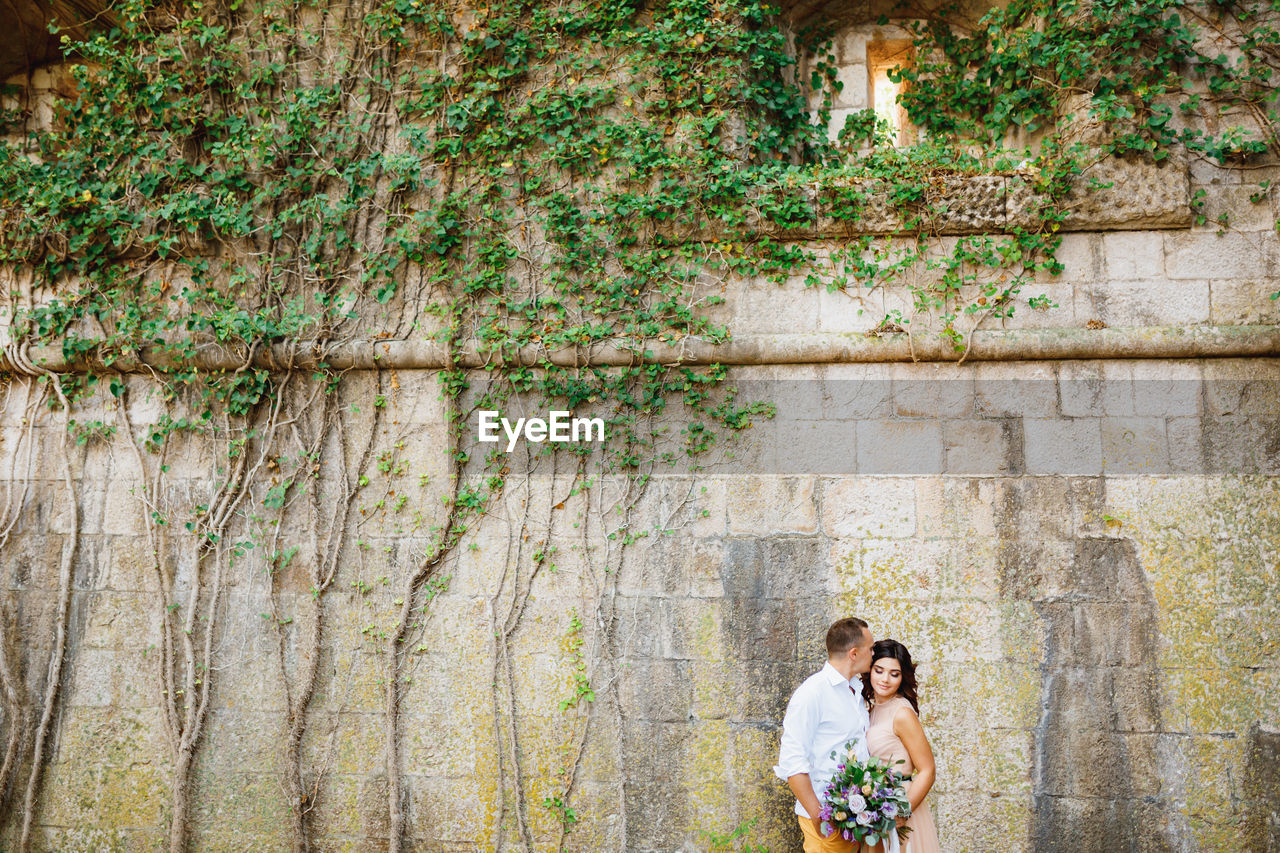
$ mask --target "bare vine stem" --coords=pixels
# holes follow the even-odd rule
[[[73,570],[79,539],[80,526],[78,500],[72,476],[70,457],[66,443],[70,423],[64,423],[61,439],[63,478],[70,516],[70,531],[65,534],[59,570],[57,607],[55,619],[54,642],[46,672],[42,709],[36,732],[23,807],[23,816],[18,847],[20,853],[26,853],[30,848],[31,832],[35,817],[36,803],[43,771],[46,746],[56,709],[66,650]],[[70,419],[70,404],[60,386],[58,377],[50,375],[47,382],[56,393],[66,421]]]
[[[26,691],[20,674],[10,660],[11,646],[8,635],[6,614],[0,607],[0,687],[3,691],[4,705],[4,716],[7,732],[4,756],[0,764],[0,811],[5,811],[11,794],[10,782],[17,769],[23,749],[30,741],[28,730],[30,723],[25,697]],[[35,380],[27,379],[18,383],[11,381],[6,386],[6,408],[14,384],[21,384],[25,390],[26,400],[23,407],[22,433],[10,459],[10,472],[7,484],[4,507],[0,514],[0,521],[4,526],[0,533],[0,550],[6,545],[27,501],[35,453],[34,427],[35,412],[47,395],[42,387],[41,394],[32,395]],[[15,505],[13,501],[13,474],[25,443],[26,463],[21,492]]]

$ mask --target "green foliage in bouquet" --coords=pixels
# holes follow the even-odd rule
[[[911,807],[906,792],[906,782],[911,776],[894,769],[902,760],[890,762],[873,756],[865,761],[858,760],[853,753],[854,740],[846,745],[845,754],[823,795],[823,804],[820,813],[824,833],[838,832],[847,841],[860,841],[872,846],[887,838],[897,825],[897,817],[910,817]],[[905,826],[897,829],[901,838],[909,831]]]

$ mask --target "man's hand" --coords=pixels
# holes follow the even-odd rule
[[[819,815],[821,811],[821,805],[814,791],[810,778],[808,774],[796,774],[787,779],[788,784],[796,798],[810,818],[819,837],[829,838],[835,831],[834,826],[831,834],[824,833],[821,826],[822,821]]]

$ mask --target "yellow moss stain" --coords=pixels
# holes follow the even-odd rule
[[[162,842],[169,798],[170,767],[159,756],[168,754],[157,741],[159,722],[148,712],[108,709],[71,709],[63,734],[59,754],[75,756],[75,761],[54,763],[46,772],[44,813],[48,822],[76,828],[77,837],[94,838],[107,850],[124,841],[123,829],[135,830],[133,844],[149,836],[158,844]]]
[[[901,549],[887,552],[864,547],[837,564],[841,610],[870,618],[876,638],[894,638],[908,646],[919,666],[923,721],[939,764],[938,793],[950,792],[968,802],[964,814],[941,813],[942,830],[957,834],[947,842],[957,849],[991,849],[979,843],[966,848],[963,836],[971,824],[982,827],[981,837],[999,842],[1028,837],[1032,813],[1031,786],[1032,743],[1028,734],[1039,719],[1043,641],[1038,619],[1029,603],[1000,601],[996,550],[958,541],[957,546],[939,551],[923,543],[904,543]],[[940,560],[944,565],[921,565],[921,560]],[[982,795],[973,802],[974,789]]]
[[[977,642],[984,618],[991,609],[989,603],[974,599],[943,597],[943,592],[919,572],[908,566],[904,555],[897,554],[874,560],[864,548],[861,553],[849,555],[837,569],[837,575],[846,590],[838,597],[842,612],[867,615],[877,639],[891,637],[905,644],[919,660],[965,659],[978,660]],[[996,623],[990,622],[991,633],[996,631]]]
[[[1246,477],[1234,480],[1192,480],[1187,488],[1130,486],[1109,496],[1135,544],[1155,601],[1161,642],[1159,662],[1163,729],[1188,735],[1179,740],[1185,767],[1184,814],[1200,849],[1234,849],[1250,804],[1243,801],[1244,751],[1249,727],[1258,721],[1276,726],[1275,706],[1264,699],[1264,691],[1273,685],[1280,655],[1280,483]]]
[[[726,661],[726,652],[722,641],[723,635],[719,606],[721,602],[708,603],[706,608],[698,618],[691,633],[691,650],[694,659],[708,661]]]
[[[762,845],[769,850],[787,850],[795,841],[796,829],[789,809],[777,809],[778,802],[792,803],[792,797],[785,784],[773,774],[772,765],[778,751],[778,733],[751,728],[742,728],[736,732],[733,753],[730,758],[729,778],[737,782],[731,801],[733,815],[715,830],[722,836],[746,821],[754,821],[743,839],[743,844]]]

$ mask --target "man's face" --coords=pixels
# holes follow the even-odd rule
[[[872,647],[874,640],[869,628],[864,630],[864,640],[849,650],[850,659],[853,665],[853,674],[858,675],[869,672],[872,661]]]

